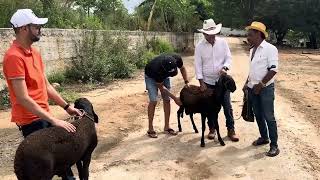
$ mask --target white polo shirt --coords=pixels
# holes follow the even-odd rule
[[[250,69],[248,82],[247,86],[252,89],[254,85],[259,84],[259,82],[263,80],[264,76],[265,77],[269,70],[274,70],[272,71],[278,72],[278,52],[277,48],[273,45],[269,43],[264,40],[258,47],[252,60],[251,59],[253,51],[253,47],[250,51],[250,59],[248,59],[252,62],[250,63]],[[266,83],[267,86],[273,83],[274,83],[275,77],[273,77],[270,81]]]
[[[220,77],[219,73],[224,66],[230,68],[232,60],[231,57],[231,53],[228,45],[225,39],[218,37],[216,37],[215,42],[213,46],[205,39],[204,39],[198,43],[195,49],[195,63],[194,61],[195,67],[196,79],[203,79],[204,82],[208,84],[213,85],[218,81]]]

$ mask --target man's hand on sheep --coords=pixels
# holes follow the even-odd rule
[[[83,114],[80,110],[73,107],[69,106],[67,110],[66,110],[68,114],[72,116],[72,115],[83,116]]]
[[[200,90],[203,92],[207,90],[207,87],[205,83],[201,83],[200,86]]]
[[[253,88],[254,94],[259,95],[263,88],[263,85],[260,83],[255,85],[254,86]]]
[[[76,127],[70,123],[62,120],[56,119],[52,121],[52,125],[54,126],[61,127],[68,131],[69,132],[74,132],[76,131]]]
[[[223,67],[223,69],[221,69],[220,74],[221,76],[226,75],[227,75],[227,69],[226,71]]]
[[[175,97],[177,98],[174,98],[175,103],[179,106],[183,105],[182,104],[182,103],[179,97]]]

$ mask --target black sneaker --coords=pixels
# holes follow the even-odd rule
[[[252,143],[253,146],[257,146],[262,145],[269,144],[269,140],[267,139],[265,139],[260,137]]]
[[[266,154],[266,156],[273,157],[277,156],[280,152],[279,148],[277,147],[271,147],[270,149]]]

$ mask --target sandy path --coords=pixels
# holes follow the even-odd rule
[[[264,152],[268,150],[268,146],[258,147],[251,146],[251,142],[258,137],[258,131],[256,123],[249,123],[242,120],[236,120],[236,131],[240,137],[240,142],[234,143],[225,138],[226,146],[222,147],[215,141],[206,140],[206,148],[200,148],[200,134],[195,134],[188,117],[184,117],[183,125],[183,132],[176,137],[171,137],[160,133],[158,139],[147,138],[145,134],[147,125],[146,107],[147,98],[144,89],[143,75],[141,73],[136,79],[116,82],[107,88],[93,91],[84,95],[94,102],[95,108],[101,119],[98,129],[100,143],[96,151],[90,167],[91,179],[98,179],[102,180],[109,179],[122,180],[131,179],[234,179],[320,179],[320,139],[316,128],[301,114],[293,110],[291,102],[277,95],[276,102],[276,114],[279,126],[279,143],[282,153],[276,158],[265,157]],[[239,89],[232,95],[235,118],[239,116],[241,108],[242,94],[241,88],[248,71],[248,58],[245,51],[240,46],[242,40],[234,38],[228,38],[234,61],[232,75],[236,80]],[[158,106],[155,118],[155,128],[160,132],[163,128],[163,115],[162,106]],[[172,102],[171,126],[177,130],[176,113],[177,107]],[[193,57],[189,57],[184,60],[190,76],[194,75],[193,68]],[[225,119],[220,112],[220,125],[223,137],[226,137]],[[174,79],[174,89],[177,93],[182,86],[180,77]],[[11,172],[2,175],[2,179],[15,179]],[[198,129],[201,129],[199,114],[195,118]],[[198,84],[193,77],[192,84]]]
[[[142,115],[141,120],[143,120],[143,129],[132,133],[125,140],[93,162],[94,164],[91,169],[93,179],[187,179],[320,179],[319,168],[320,160],[318,156],[320,152],[320,146],[319,136],[311,123],[305,121],[303,115],[297,113],[292,110],[290,104],[286,100],[281,97],[277,96],[276,105],[276,113],[279,124],[279,131],[281,154],[275,158],[265,157],[264,152],[268,150],[268,146],[260,147],[256,148],[251,146],[251,142],[259,135],[256,123],[248,123],[241,120],[236,121],[237,132],[240,136],[241,140],[237,144],[226,140],[226,147],[221,147],[217,142],[207,141],[207,145],[204,149],[199,147],[200,134],[194,134],[188,118],[185,118],[183,125],[183,132],[176,137],[171,137],[161,133],[158,139],[150,139],[145,136],[147,121],[146,115]],[[240,48],[240,40],[236,39],[228,39],[233,55],[234,62],[232,74],[235,78],[239,87],[244,83],[248,70],[248,58],[244,50]],[[240,87],[232,97],[236,117],[239,117],[242,95]],[[163,114],[160,108],[157,112],[155,125],[160,132],[163,126]],[[220,116],[220,123],[222,127],[222,134],[226,136],[226,130],[223,116]],[[171,123],[173,128],[177,126],[175,114],[176,113],[172,113]],[[200,128],[200,117],[196,116],[198,128]],[[188,67],[188,71],[193,71],[193,67]],[[192,79],[192,83],[197,84],[196,80]],[[173,105],[173,112],[178,108]]]

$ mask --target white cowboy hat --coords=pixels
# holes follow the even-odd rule
[[[209,35],[213,35],[218,34],[221,30],[222,26],[221,22],[220,24],[216,24],[213,19],[206,19],[208,20],[204,20],[203,27],[202,29],[198,29],[198,31]]]

